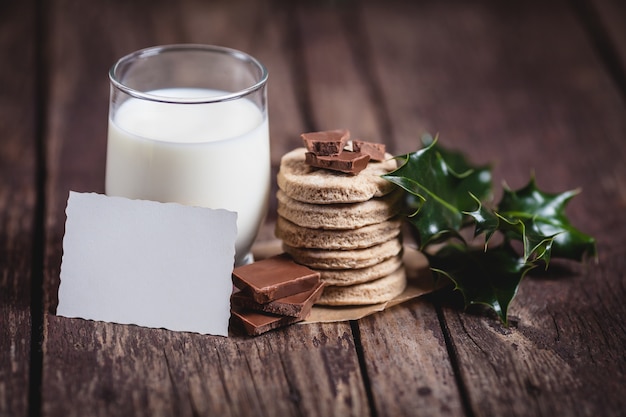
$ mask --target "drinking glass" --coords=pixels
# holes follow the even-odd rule
[[[270,189],[270,148],[267,107],[267,70],[257,59],[243,52],[219,46],[191,44],[181,44],[152,47],[134,52],[118,60],[110,70],[110,95],[105,189],[107,195],[237,211],[236,266],[252,262],[251,247],[266,214]]]

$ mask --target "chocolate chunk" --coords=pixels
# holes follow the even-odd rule
[[[385,155],[386,150],[385,145],[381,143],[369,142],[364,141],[354,139],[356,140],[352,140],[353,151],[357,152],[361,152],[370,156],[371,160],[376,161],[383,161],[387,159]]]
[[[303,143],[307,150],[317,155],[327,156],[332,155],[337,155],[341,153],[350,136],[349,130],[344,129],[340,129],[338,130],[323,131],[317,132],[305,133],[301,135]]]
[[[360,152],[355,152],[345,151],[340,154],[335,156],[320,156],[308,151],[305,155],[305,162],[310,165],[315,167],[328,169],[356,175],[361,171],[366,168],[370,159],[370,156]]]
[[[263,304],[257,303],[254,299],[243,292],[234,293],[231,297],[231,302],[233,307],[237,308],[264,312],[279,315],[294,317],[304,319],[308,316],[314,303],[319,299],[323,291],[324,283],[320,281],[313,289],[279,299]]]
[[[296,263],[286,254],[281,254],[246,265],[235,268],[232,275],[234,284],[241,290],[252,297],[257,303],[265,303],[312,289],[320,280],[320,273]]]
[[[238,309],[232,309],[232,315],[231,317],[243,327],[248,335],[252,336],[256,336],[271,330],[292,324],[303,320],[299,318],[287,316],[280,316],[248,310]]]

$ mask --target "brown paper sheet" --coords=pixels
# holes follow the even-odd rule
[[[404,245],[403,260],[407,275],[407,286],[403,293],[388,302],[370,305],[338,307],[314,306],[308,318],[300,323],[324,323],[357,320],[367,316],[432,292],[448,283],[443,280],[435,280],[430,272],[426,258],[422,253],[411,247]],[[255,259],[259,260],[282,252],[281,243],[278,239],[259,243],[252,248]]]

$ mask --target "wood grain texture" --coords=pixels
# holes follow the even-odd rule
[[[588,18],[597,18],[598,30],[602,31],[603,35],[606,34],[606,39],[601,40],[607,43],[602,46],[611,57],[609,59],[614,68],[616,78],[621,76],[621,89],[626,88],[626,7],[623,1],[615,0],[594,0],[590,2],[592,16],[588,16]],[[623,90],[621,94],[626,94]]]
[[[626,291],[624,276],[608,272],[624,266],[623,255],[602,257],[599,266],[577,268],[572,266],[557,273],[526,279],[515,303],[511,327],[507,329],[481,315],[462,314],[449,308],[445,309],[446,322],[452,337],[454,349],[458,356],[463,380],[470,392],[473,407],[477,415],[507,414],[512,415],[525,415],[618,416],[623,414],[624,407],[623,388],[626,378],[624,351],[626,340],[626,329],[622,320],[624,307],[620,305]]]
[[[382,19],[375,9],[371,21],[366,19],[357,3],[348,2],[334,7],[312,7],[310,2],[298,14],[301,30],[301,44],[306,65],[313,119],[317,129],[348,127],[354,136],[369,140],[382,140],[392,152],[412,145],[403,137],[389,137],[387,102],[391,107],[399,101],[414,98],[402,84],[410,78],[409,74],[393,72],[406,68],[414,38],[415,27],[411,16],[404,21],[401,17],[403,12],[392,7],[388,19]],[[364,367],[367,373],[375,414],[380,416],[423,415],[463,415],[464,413],[436,312],[429,303],[419,301],[406,305],[402,305],[358,322],[358,339],[362,346]],[[402,111],[393,115],[400,120],[413,120],[413,112]],[[385,41],[379,40],[385,30],[394,30],[394,35]],[[384,89],[392,84],[401,90],[391,93]],[[381,10],[388,10],[387,5],[379,4]],[[383,69],[387,73],[376,73],[374,69]]]
[[[251,338],[233,335],[227,338],[78,320],[51,316],[46,336],[43,416],[121,415],[148,416],[184,416],[207,415],[232,416],[327,415],[356,416],[369,414],[368,405],[349,324],[331,325],[295,325],[283,330]]]
[[[368,413],[368,403],[349,324],[300,326],[254,338],[233,337],[228,339],[61,318],[48,314],[44,345],[43,416],[76,415],[362,415]],[[290,136],[302,130],[296,126],[301,117],[289,79],[288,45],[278,41],[286,36],[285,13],[264,2],[179,2],[121,3],[97,2],[97,6],[61,0],[50,7],[51,73],[49,178],[48,243],[46,257],[46,287],[49,312],[56,304],[65,204],[69,190],[103,192],[108,91],[106,73],[115,59],[133,50],[156,44],[191,42],[220,44],[248,51],[262,59],[281,84],[270,96],[270,105],[277,103],[271,115],[274,164]],[[86,98],[83,93],[89,87],[91,94]],[[90,28],[90,37],[80,36]]]
[[[470,410],[475,415],[620,415],[625,407],[620,388],[625,380],[623,353],[626,341],[623,324],[624,306],[620,301],[624,290],[623,260],[624,256],[623,188],[626,172],[621,161],[626,157],[624,103],[601,62],[593,52],[592,44],[566,3],[541,4],[542,13],[536,13],[538,3],[499,5],[489,2],[451,7],[433,3],[397,4],[397,8],[372,5],[365,10],[365,18],[376,34],[370,37],[385,92],[396,136],[420,129],[441,132],[441,143],[462,149],[479,162],[497,160],[496,185],[505,178],[514,189],[525,184],[533,169],[540,187],[553,192],[582,187],[584,193],[571,202],[568,213],[575,225],[599,238],[600,265],[570,266],[524,281],[510,312],[515,324],[507,330],[483,315],[464,314],[446,304],[443,315],[454,353],[452,360],[459,363],[462,389],[467,391]],[[402,35],[410,36],[409,21],[417,30],[406,58],[392,47],[383,48]],[[412,85],[413,97],[400,96],[399,85]],[[398,70],[382,63],[404,59]],[[386,18],[395,20],[396,25],[383,25]],[[396,143],[411,145],[397,137]],[[414,110],[415,120],[407,115]]]
[[[301,2],[295,15],[298,26],[304,74],[307,84],[309,118],[311,125],[306,129],[317,130],[326,130],[342,128],[349,129],[353,138],[360,138],[364,140],[386,142],[377,114],[378,103],[372,102],[371,87],[367,72],[362,66],[352,40],[353,25],[358,25],[354,18],[353,11],[354,4],[350,2],[321,4],[313,2]],[[301,141],[295,141],[296,146],[300,146]]]
[[[31,283],[33,271],[34,226],[36,199],[36,109],[32,99],[35,94],[35,36],[33,32],[33,2],[3,2],[0,6],[0,94],[0,318],[0,416],[27,416],[29,409],[29,365],[31,349]]]
[[[625,257],[623,210],[626,206],[626,121],[623,97],[605,67],[592,40],[568,1],[543,2],[373,1],[146,1],[126,2],[55,0],[45,3],[46,141],[46,180],[45,319],[42,415],[477,415],[619,415],[626,406],[621,390],[626,383],[626,332],[624,327]],[[300,144],[298,135],[306,130],[345,127],[364,139],[383,140],[393,153],[416,151],[422,132],[439,133],[443,144],[463,150],[477,163],[495,161],[495,185],[505,180],[514,188],[524,185],[533,171],[541,188],[555,192],[582,186],[583,192],[567,209],[573,223],[599,239],[599,265],[557,264],[558,268],[525,280],[511,309],[512,326],[504,329],[491,315],[464,313],[447,301],[417,300],[354,323],[355,335],[349,323],[294,326],[255,338],[224,338],[54,317],[68,190],[103,192],[109,67],[120,56],[145,46],[184,42],[213,43],[241,49],[258,56],[270,71],[269,99],[273,173],[281,155]],[[0,54],[16,59],[25,67],[1,66],[0,117],[3,137],[0,171],[1,281],[0,308],[0,347],[0,414],[24,415],[27,411],[30,286],[36,164],[31,102],[14,100],[33,80],[30,44],[29,4],[17,6],[0,5]],[[260,239],[271,239],[275,206],[273,201]],[[619,17],[607,19],[611,35],[619,46]]]
[[[446,348],[446,344],[438,318],[431,303],[425,300],[415,300],[405,305],[401,305],[358,321],[360,339],[362,344],[365,364],[377,416],[409,416],[418,414],[428,416],[463,416],[465,413]]]

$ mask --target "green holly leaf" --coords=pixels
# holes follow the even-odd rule
[[[579,193],[579,190],[572,190],[561,193],[547,193],[537,189],[534,176],[525,187],[515,191],[505,188],[503,196],[496,209],[499,216],[510,224],[520,224],[524,227],[511,227],[504,230],[506,238],[523,240],[526,248],[526,241],[530,242],[529,246],[534,245],[528,257],[533,257],[544,260],[548,264],[550,257],[556,257],[582,261],[585,256],[597,256],[595,239],[574,227],[565,215],[565,209],[570,200]]]
[[[485,235],[485,251],[491,238],[499,229],[500,223],[500,218],[497,213],[483,205],[479,198],[471,194],[477,206],[475,210],[465,212],[465,214],[474,219],[475,224],[474,237],[484,233]]]
[[[434,243],[453,237],[460,238],[461,244],[449,244],[434,255],[426,251],[432,271],[451,279],[464,298],[466,305],[483,304],[493,309],[506,325],[508,306],[515,296],[520,283],[527,272],[542,261],[548,267],[551,257],[562,257],[581,261],[586,256],[596,256],[596,240],[572,226],[565,214],[566,205],[578,190],[555,194],[539,191],[533,177],[525,187],[515,191],[505,188],[502,199],[494,210],[483,204],[491,194],[491,172],[489,166],[475,167],[468,163],[463,154],[447,150],[439,146],[436,138],[419,151],[397,157],[404,161],[399,168],[383,177],[406,190],[406,201],[413,213],[408,217],[421,250]],[[470,248],[460,236],[460,229],[466,225],[468,219],[474,221],[474,237],[485,234],[485,244],[483,249]],[[490,240],[497,233],[502,233],[504,240],[500,246],[490,248]],[[513,240],[522,241],[523,254],[519,255],[512,244]]]
[[[421,250],[427,245],[451,237],[460,237],[459,232],[463,225],[464,212],[473,208],[475,204],[473,195],[480,199],[486,199],[491,193],[491,171],[489,166],[475,167],[470,165],[461,153],[449,151],[438,146],[436,138],[420,151],[396,157],[403,161],[399,168],[383,177],[401,187],[408,192],[407,203],[412,212],[408,220],[414,227]]]
[[[463,296],[466,307],[475,304],[482,304],[491,308],[506,326],[508,322],[508,308],[516,294],[523,277],[535,266],[526,262],[509,246],[505,245],[485,251],[479,248],[473,248],[463,245],[447,245],[434,255],[428,255],[431,270],[436,274],[440,274],[449,278],[455,284],[455,290],[460,291]]]
[[[508,218],[503,216],[497,212],[483,206],[481,202],[476,200],[478,206],[477,210],[465,213],[474,219],[475,223],[474,237],[485,232],[485,250],[487,250],[490,239],[498,231],[504,233],[510,239],[516,239],[522,241],[524,251],[522,259],[526,262],[534,260],[541,259],[548,265],[550,258],[552,245],[556,235],[545,236],[533,228],[532,225],[516,217]]]

